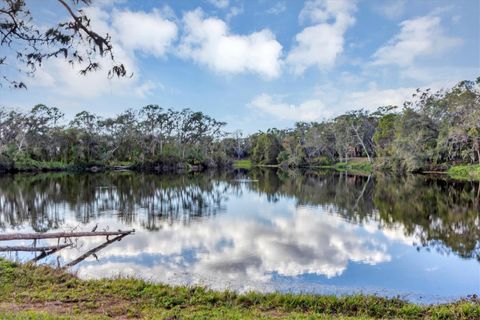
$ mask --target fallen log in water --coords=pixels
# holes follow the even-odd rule
[[[94,255],[95,257],[96,252],[97,252],[113,243],[117,241],[121,241],[124,237],[128,235],[129,234],[121,234],[123,235],[118,235],[117,237],[108,240],[102,244],[90,250],[74,260],[65,265],[64,268],[68,268],[73,266],[79,263],[87,258],[92,255]]]
[[[51,239],[60,238],[72,238],[81,237],[104,236],[112,236],[127,235],[135,232],[135,229],[123,231],[122,230],[114,231],[109,231],[87,232],[68,232],[46,233],[23,233],[9,234],[0,234],[0,241],[23,240]]]
[[[62,244],[64,245],[52,246],[35,247],[31,246],[12,246],[0,247],[0,252],[20,251],[27,252],[44,252],[53,250],[57,251],[67,247],[69,247],[73,244]]]
[[[61,246],[56,246],[58,247],[49,251],[44,251],[39,255],[30,260],[30,262],[37,262],[59,251],[63,249],[63,247]],[[68,244],[67,246],[72,246],[72,244]]]

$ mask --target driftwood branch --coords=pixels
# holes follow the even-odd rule
[[[12,246],[0,247],[0,252],[18,251],[29,252],[44,252],[48,251],[55,250],[57,251],[71,246],[71,244],[62,244],[64,245],[52,246],[35,247],[27,246]]]
[[[76,259],[72,261],[65,265],[64,264],[64,268],[68,268],[73,266],[79,263],[84,260],[88,257],[95,254],[97,252],[106,247],[114,242],[119,241],[123,238],[129,234],[130,233],[126,233],[118,236],[112,239],[108,240],[102,244],[88,251]]]
[[[19,233],[15,234],[0,234],[0,241],[25,240],[47,239],[64,238],[86,237],[99,236],[117,236],[121,235],[124,236],[135,232],[134,228],[133,230],[129,230],[123,231],[122,230],[109,232],[105,231],[93,232],[69,232],[47,233],[27,233],[23,234]]]
[[[59,251],[64,248],[61,246],[56,246],[58,247],[49,251],[43,251],[41,254],[30,260],[30,262],[37,262]],[[71,244],[70,245],[71,247]]]

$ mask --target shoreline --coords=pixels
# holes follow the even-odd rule
[[[285,168],[278,164],[272,165],[255,164],[248,160],[233,160],[229,165],[218,166],[209,168],[203,165],[193,165],[186,163],[179,163],[175,165],[169,164],[136,164],[132,163],[128,164],[102,164],[80,165],[39,162],[38,166],[4,169],[0,170],[0,174],[33,173],[63,172],[70,173],[79,173],[118,172],[126,171],[164,174],[175,173],[179,174],[205,172],[211,170],[250,170],[258,168],[289,170],[333,170],[339,172],[346,172],[363,175],[368,175],[378,173],[403,175],[407,174],[393,171],[375,169],[374,164],[363,161],[338,162],[330,165],[305,166],[289,168]],[[445,176],[452,179],[462,181],[480,181],[480,165],[474,164],[467,165],[452,165],[446,170],[427,170],[411,173],[411,174],[434,175]]]
[[[353,161],[349,162],[338,162],[331,165],[309,166],[294,168],[290,169],[321,170],[334,170],[338,172],[349,172],[355,174],[360,174],[365,175],[378,173],[395,174],[404,175],[408,173],[400,173],[395,171],[381,170],[375,169],[373,164],[365,161]],[[480,165],[471,164],[469,165],[452,165],[446,170],[439,171],[431,170],[427,170],[409,173],[411,174],[432,175],[437,175],[446,176],[454,180],[469,181],[480,181]],[[238,160],[233,163],[234,168],[242,169],[263,168],[273,168],[282,169],[282,165],[268,165],[254,164],[247,160]],[[236,162],[242,162],[242,164],[236,167]]]
[[[153,283],[133,278],[118,278],[98,280],[82,280],[66,271],[43,265],[21,264],[0,258],[0,317],[8,319],[29,318],[55,319],[59,317],[65,317],[82,319],[117,318],[131,317],[136,318],[189,319],[201,318],[206,319],[315,319],[319,318],[368,319],[477,319],[480,315],[480,300],[476,297],[467,297],[454,302],[426,305],[411,303],[398,298],[385,298],[377,296],[361,295],[333,296],[328,295],[250,292],[243,294],[227,291],[215,291],[200,287],[174,286]]]

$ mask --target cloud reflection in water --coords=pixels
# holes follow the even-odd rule
[[[342,274],[350,261],[373,265],[391,260],[386,248],[361,227],[350,223],[338,216],[322,212],[317,209],[302,206],[294,209],[286,215],[276,216],[269,215],[254,217],[247,219],[226,215],[188,225],[164,223],[160,232],[139,231],[133,236],[123,240],[121,244],[111,246],[102,251],[100,263],[83,263],[78,270],[78,275],[87,278],[98,278],[120,274],[140,276],[150,280],[174,283],[200,283],[223,288],[232,286],[236,289],[244,289],[246,283],[249,288],[257,281],[261,287],[267,285],[274,275],[293,277],[311,273],[328,277],[334,277]],[[69,251],[64,251],[64,258],[69,259]]]

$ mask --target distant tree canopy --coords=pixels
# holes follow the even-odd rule
[[[3,55],[0,55],[0,85],[7,83],[16,88],[26,88],[25,84],[21,81],[11,79],[6,75],[5,67],[9,65],[26,73],[33,73],[44,61],[53,57],[62,57],[71,64],[81,65],[80,73],[85,74],[100,68],[99,58],[107,57],[114,61],[112,42],[109,35],[101,35],[92,29],[90,20],[81,7],[90,5],[92,0],[56,0],[60,7],[64,8],[70,19],[52,26],[42,27],[34,19],[25,0],[0,0],[0,44]],[[123,64],[116,64],[108,72],[108,77],[119,76],[125,76],[127,72]]]
[[[266,132],[260,132],[250,136],[252,161],[261,164],[277,164],[290,167],[324,165],[340,161],[347,161],[353,157],[364,157],[379,167],[404,171],[419,171],[453,163],[480,164],[480,77],[475,81],[462,81],[449,90],[433,92],[429,89],[423,91],[419,89],[413,94],[411,101],[407,101],[400,110],[394,106],[381,107],[375,112],[360,110],[346,113],[328,121],[307,123],[298,123],[295,128],[283,130],[271,129]]]
[[[410,101],[405,102],[402,109],[392,106],[380,107],[374,112],[359,110],[345,113],[325,122],[297,123],[294,128],[282,130],[274,129],[243,136],[239,130],[230,135],[223,131],[224,124],[204,114],[187,109],[179,111],[164,109],[157,105],[148,105],[138,111],[128,110],[114,117],[102,118],[86,111],[80,112],[66,126],[62,120],[63,115],[58,108],[37,105],[29,113],[0,108],[0,157],[4,167],[10,167],[37,161],[49,162],[56,161],[66,164],[111,163],[117,162],[169,164],[184,163],[209,167],[229,163],[232,159],[249,158],[255,163],[262,165],[279,165],[283,167],[307,167],[328,165],[341,161],[346,162],[355,157],[365,157],[379,169],[412,172],[430,170],[442,170],[453,164],[480,164],[480,78],[476,81],[462,81],[450,89],[437,92],[417,90]]]
[[[220,122],[201,112],[196,112],[186,109],[180,111],[166,110],[156,105],[147,105],[139,111],[128,110],[112,118],[102,118],[86,111],[80,112],[66,125],[61,122],[63,115],[58,108],[41,105],[36,106],[29,112],[21,112],[13,110],[0,110],[0,151],[3,167],[7,168],[11,167],[24,168],[35,167],[36,162],[59,162],[65,164],[88,165],[128,162],[137,164],[154,163],[166,164],[174,166],[180,163],[209,166],[220,165],[227,161],[224,156],[223,147],[219,142],[224,133],[222,129],[225,123]]]

